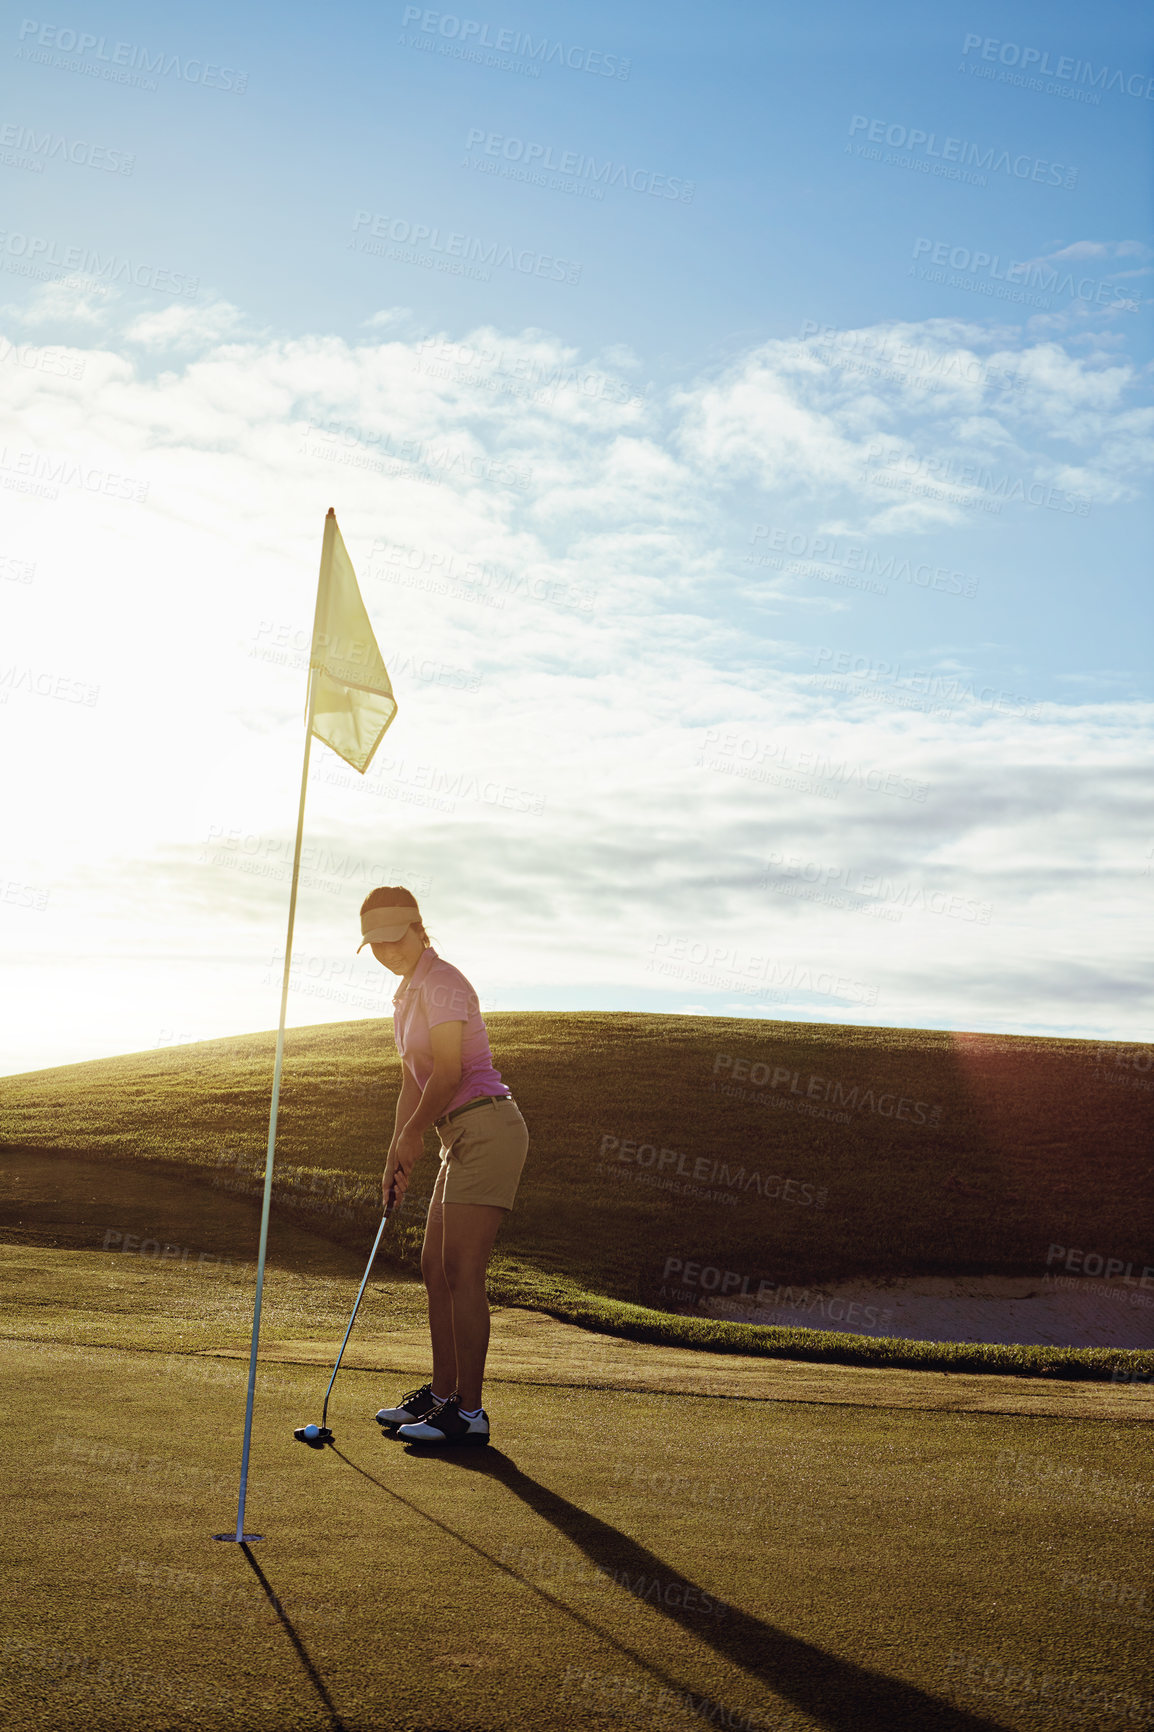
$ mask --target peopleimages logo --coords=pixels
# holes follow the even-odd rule
[[[869,376],[917,382],[918,387],[967,384],[994,389],[1014,389],[1026,378],[1021,369],[985,361],[967,350],[927,349],[897,339],[892,332],[848,330],[807,319],[801,324],[800,337],[811,353],[846,370],[866,371]]]
[[[722,1188],[745,1192],[754,1191],[760,1196],[773,1200],[779,1199],[822,1209],[828,1200],[828,1188],[776,1174],[767,1174],[735,1164],[703,1156],[691,1157],[680,1151],[604,1134],[598,1154],[603,1162],[610,1158],[614,1161],[654,1169],[658,1174],[670,1167],[673,1175],[703,1186],[716,1184]]]
[[[1048,1249],[1046,1260],[1047,1271],[1056,1260],[1068,1271],[1093,1278],[1117,1279],[1127,1286],[1154,1291],[1154,1265],[1142,1265],[1142,1274],[1136,1277],[1131,1271],[1139,1265],[1099,1252],[1087,1252],[1080,1248],[1071,1248],[1052,1242]]]
[[[86,362],[64,348],[54,346],[40,347],[26,344],[14,345],[6,338],[0,337],[0,364],[5,363],[35,371],[42,371],[48,374],[78,380],[84,376]]]
[[[39,62],[54,62],[51,55],[31,52],[31,38],[37,49],[56,50],[58,55],[76,55],[78,69],[119,82],[130,82],[132,73],[172,75],[185,82],[242,94],[247,86],[247,74],[196,58],[187,58],[119,41],[108,51],[108,38],[53,24],[45,24],[24,18],[19,29],[19,42],[30,45],[16,51],[18,56]]]
[[[937,133],[854,114],[850,121],[849,136],[852,141],[863,131],[870,145],[885,145],[891,149],[904,149],[914,156],[932,159],[942,166],[953,165],[959,172],[968,168],[1005,174],[1015,178],[1072,189],[1076,186],[1080,170],[1022,153],[1012,154],[1009,150],[993,145],[981,146],[961,138],[947,136],[940,139]],[[852,151],[853,145],[847,143],[846,151]]]
[[[651,971],[662,972],[661,964],[667,960],[674,963],[687,962],[694,967],[721,968],[727,976],[749,977],[785,987],[793,992],[810,992],[841,999],[849,999],[868,1006],[876,1005],[878,989],[874,986],[827,971],[815,971],[797,962],[783,963],[772,958],[746,954],[738,949],[676,935],[660,934],[649,947],[656,953],[666,949],[666,956],[652,961],[646,967]]]
[[[0,255],[4,260],[4,268],[11,268],[6,260],[20,261],[27,269],[25,273],[41,275],[46,268],[71,274],[85,273],[106,284],[117,284],[154,289],[159,292],[196,300],[199,293],[199,279],[173,273],[165,269],[114,254],[102,254],[93,249],[78,245],[64,245],[55,239],[14,231],[0,230]]]
[[[738,1080],[748,1079],[753,1086],[777,1089],[787,1082],[791,1093],[852,1110],[869,1112],[918,1124],[940,1125],[943,1107],[884,1091],[876,1095],[872,1086],[863,1092],[860,1084],[847,1085],[840,1080],[811,1073],[804,1088],[799,1087],[800,1072],[785,1066],[775,1066],[771,1071],[769,1065],[760,1061],[750,1061],[719,1052],[715,1057],[712,1074],[730,1076]]]
[[[831,905],[842,907],[854,907],[845,897],[861,897],[866,903],[898,904],[902,910],[914,910],[989,925],[992,909],[989,903],[970,897],[938,890],[927,891],[924,886],[890,878],[883,873],[867,873],[860,868],[806,861],[802,856],[773,851],[767,856],[766,875],[760,887],[802,895],[801,885],[812,885],[822,892],[832,892]]]
[[[1091,512],[1092,500],[1089,495],[1028,478],[994,473],[979,462],[963,462],[953,455],[935,456],[906,452],[877,439],[866,450],[867,464],[901,472],[892,484],[898,485],[901,478],[931,480],[957,489],[974,490],[979,495],[985,495],[984,507],[1000,511],[1001,503],[1014,501],[1085,517]],[[882,476],[871,474],[871,480],[882,481]]]
[[[1052,67],[1050,51],[967,33],[962,52],[964,59],[974,50],[980,50],[979,60],[1019,69],[1024,73],[1031,72],[1039,77],[1049,77],[1083,86],[1090,85],[1101,91],[1115,90],[1133,97],[1149,100],[1154,96],[1154,78],[1141,74],[1126,74],[1105,64],[1095,70],[1091,62],[1060,56]]]
[[[32,127],[18,122],[7,122],[0,126],[0,144],[7,150],[29,154],[29,165],[42,172],[45,161],[58,159],[102,171],[130,175],[134,172],[135,155],[123,151],[54,133],[50,130],[39,132]]]
[[[443,446],[439,448],[417,439],[399,439],[389,430],[327,420],[309,422],[304,429],[305,453],[310,456],[328,457],[331,453],[308,445],[311,438],[353,449],[359,446],[370,447],[374,454],[466,481],[470,479],[497,483],[525,490],[531,485],[533,472],[529,466],[489,457],[484,454]]]
[[[351,248],[384,256],[380,243],[390,242],[397,246],[411,249],[413,257],[406,262],[432,263],[436,254],[438,268],[453,269],[458,274],[470,274],[496,266],[558,282],[579,283],[583,268],[581,264],[496,242],[488,242],[457,232],[443,234],[438,227],[360,210],[354,214],[353,231],[358,238],[348,244]],[[362,229],[367,229],[370,239],[359,238]]]
[[[881,555],[861,543],[849,542],[836,535],[813,535],[780,527],[754,524],[750,539],[753,545],[763,540],[773,552],[835,566],[850,572],[903,581],[917,587],[972,597],[977,592],[978,579],[948,568],[931,566],[928,562],[915,564],[907,558],[899,559],[893,554]],[[755,562],[750,555],[746,562]]]
[[[603,162],[573,150],[555,151],[553,146],[491,132],[475,127],[469,130],[466,141],[466,154],[480,153],[531,169],[549,171],[596,183],[600,186],[615,186],[656,197],[692,202],[696,186],[694,182],[615,162],[607,157]]]
[[[835,671],[832,675],[814,675],[814,682],[826,689],[847,691],[856,695],[866,692],[879,702],[898,702],[904,707],[919,708],[948,717],[954,712],[942,703],[970,703],[1035,720],[1041,713],[1038,701],[1026,695],[1014,694],[989,686],[978,689],[971,682],[950,674],[909,667],[820,645],[815,652],[815,665],[820,668],[829,662]]]
[[[894,771],[887,772],[876,766],[828,758],[813,750],[796,751],[787,741],[767,739],[712,727],[707,731],[701,755],[695,765],[724,773],[748,775],[750,779],[779,782],[778,774],[763,765],[769,759],[815,783],[825,778],[838,785],[831,790],[830,797],[836,797],[845,785],[924,803],[928,793],[928,784],[914,781]],[[706,756],[708,752],[740,761],[727,764]]]
[[[57,499],[61,487],[74,487],[84,492],[141,503],[146,502],[150,483],[95,467],[87,467],[73,459],[46,452],[24,451],[10,455],[7,446],[0,446],[0,484],[7,486],[11,483],[16,491],[35,491],[46,498]]]
[[[1113,310],[1138,311],[1132,289],[1122,290],[1109,281],[1062,271],[1046,261],[1016,262],[1008,259],[1003,269],[1000,254],[919,236],[915,241],[912,255],[915,262],[925,261],[932,266],[1019,287],[1049,295],[1068,295],[1076,299],[1108,306]]]
[[[631,67],[630,60],[600,51],[554,41],[510,28],[495,29],[489,22],[466,19],[413,5],[404,7],[402,26],[416,25],[422,33],[459,43],[465,51],[483,49],[542,65],[551,64],[624,81],[628,79]],[[539,65],[533,71],[539,76]]]

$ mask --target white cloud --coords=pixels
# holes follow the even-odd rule
[[[0,309],[1,315],[33,328],[44,325],[77,325],[95,328],[107,325],[112,310],[119,297],[119,292],[81,276],[66,276],[39,286],[20,306],[8,305]]]
[[[246,324],[238,308],[225,301],[219,300],[205,305],[176,303],[161,310],[141,315],[127,326],[124,336],[148,350],[163,350],[191,354],[235,337]]]
[[[380,309],[362,322],[363,328],[374,329],[385,329],[395,325],[405,323],[413,317],[412,310],[407,307],[399,306]]]
[[[1032,265],[1047,263],[1076,262],[1088,259],[1109,261],[1128,258],[1147,259],[1154,255],[1154,251],[1145,243],[1135,240],[1111,241],[1099,241],[1081,240],[1028,262]]]
[[[26,1063],[51,1061],[55,1005],[79,993],[97,1050],[154,1043],[160,1026],[186,1027],[181,995],[221,1031],[268,1026],[276,1010],[265,980],[282,937],[320,524],[334,504],[402,703],[398,718],[363,781],[317,746],[309,802],[310,865],[296,942],[322,966],[347,970],[349,914],[371,883],[421,877],[444,942],[497,990],[531,984],[669,993],[668,1002],[879,1023],[1043,1027],[1061,1000],[1063,1023],[1117,1033],[1139,1028],[1149,973],[1135,942],[1147,831],[1148,706],[1047,704],[1033,721],[995,698],[960,698],[949,717],[895,705],[895,688],[876,681],[847,696],[816,685],[780,617],[780,643],[752,634],[718,537],[732,480],[750,477],[780,500],[827,503],[831,521],[932,524],[934,502],[878,499],[863,476],[870,447],[954,456],[1127,494],[1147,460],[1150,411],[1133,405],[1134,371],[1099,348],[1078,359],[1051,340],[1015,351],[1007,335],[945,320],[854,333],[852,344],[771,342],[712,379],[657,400],[543,332],[367,342],[239,336],[235,308],[200,323],[158,314],[132,327],[146,347],[196,345],[186,361],[154,376],[110,347],[87,350],[82,380],[21,369],[0,413],[0,443],[47,457],[58,496],[11,490],[9,557],[35,560],[37,581],[15,594],[4,661],[5,810],[36,815],[14,831],[9,880],[44,890],[48,909],[4,909],[26,960]],[[855,890],[841,906],[764,887],[772,852],[816,866],[833,895],[848,868],[907,886],[896,904]],[[805,985],[784,1001],[749,996],[750,957],[808,977],[867,983],[877,1003]],[[332,975],[328,998],[303,987],[292,1012],[298,1022],[360,1014],[364,975]],[[723,954],[700,978],[650,970],[680,937]],[[919,905],[917,897],[989,903],[988,925]],[[103,986],[128,958],[134,984],[103,1017]],[[91,705],[36,691],[44,680],[98,689]],[[959,643],[936,652],[941,673],[971,666],[974,653]],[[129,476],[143,501],[91,482]],[[1076,461],[1049,451],[1056,426]]]
[[[1135,368],[1100,349],[1076,356],[1049,339],[1015,352],[1003,345],[1001,334],[955,321],[933,320],[921,326],[899,325],[769,342],[713,380],[680,394],[682,452],[717,479],[752,480],[769,492],[856,501],[861,527],[876,531],[914,531],[965,521],[965,510],[986,492],[995,498],[1021,498],[1034,483],[1105,501],[1136,497],[1154,458],[1149,409],[1127,406],[1139,382]],[[1045,449],[1051,437],[1084,449],[1081,462]]]

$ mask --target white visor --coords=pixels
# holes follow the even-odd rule
[[[420,921],[419,911],[415,905],[398,905],[375,908],[361,915],[362,943],[358,947],[358,953],[366,944],[396,942],[403,938],[413,922]]]

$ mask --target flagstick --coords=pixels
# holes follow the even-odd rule
[[[266,1252],[270,1213],[277,1118],[282,1067],[294,924],[302,843],[315,697],[315,671],[310,664],[305,744],[289,906],[286,946],[268,1134],[251,1346],[236,1533],[214,1535],[214,1539],[241,1543],[259,1540],[264,1536],[244,1533],[244,1521]]]

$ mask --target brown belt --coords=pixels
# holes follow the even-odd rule
[[[464,1114],[488,1103],[500,1100],[513,1100],[511,1093],[499,1096],[483,1095],[457,1108],[435,1121],[434,1128],[439,1128],[454,1119]]]

